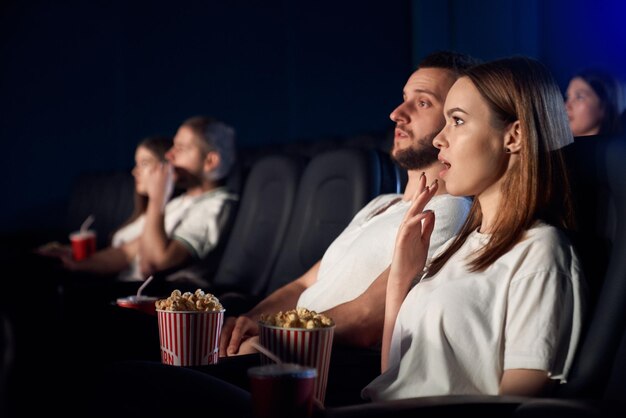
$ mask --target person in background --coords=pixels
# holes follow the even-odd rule
[[[396,125],[391,157],[408,173],[408,181],[403,194],[387,194],[375,198],[356,214],[351,222],[329,247],[321,259],[300,277],[273,292],[247,313],[236,318],[232,317],[226,319],[220,339],[220,355],[238,355],[255,351],[249,347],[258,337],[258,320],[262,314],[271,314],[299,307],[326,314],[335,320],[335,341],[340,344],[355,347],[379,347],[382,336],[383,303],[386,281],[396,233],[421,178],[431,182],[437,180],[440,169],[437,159],[437,150],[432,144],[433,139],[445,125],[442,109],[448,90],[465,69],[478,62],[465,54],[443,51],[432,53],[423,59],[404,87],[402,103],[391,113],[390,118]],[[440,220],[434,233],[432,251],[457,233],[469,210],[470,200],[462,196],[454,197],[447,193],[443,181],[437,195],[429,203],[428,208],[436,212]]]
[[[139,238],[143,230],[148,202],[148,197],[146,187],[146,180],[150,173],[158,165],[166,162],[165,154],[173,145],[172,137],[164,136],[152,136],[144,139],[137,145],[135,153],[135,165],[131,172],[135,181],[134,204],[133,212],[127,220],[113,233],[110,246],[98,251],[88,258],[77,262],[72,258],[71,247],[62,245],[55,242],[47,244],[34,250],[40,255],[59,258],[62,262],[63,267],[68,271],[90,273],[100,275],[118,275],[119,280],[142,280],[138,264]],[[175,223],[175,219],[170,219],[170,223]]]
[[[564,231],[572,228],[573,216],[568,178],[561,148],[573,141],[557,85],[546,68],[534,59],[518,57],[493,61],[472,68],[453,85],[446,99],[444,109],[447,125],[433,141],[439,152],[441,176],[452,195],[473,195],[475,200],[462,230],[430,260],[427,255],[432,231],[438,220],[436,214],[425,209],[427,203],[437,192],[437,185],[421,182],[398,233],[387,286],[381,366],[382,374],[365,387],[362,394],[365,399],[386,400],[425,396],[488,394],[535,396],[548,394],[555,383],[565,381],[580,337],[586,301],[586,286],[577,254]]]
[[[221,242],[234,216],[238,197],[227,188],[224,183],[235,162],[235,132],[233,128],[215,119],[204,116],[195,116],[184,121],[179,127],[173,141],[173,145],[165,154],[166,162],[149,165],[142,174],[142,185],[148,198],[145,214],[142,219],[141,234],[131,242],[136,246],[135,266],[140,280],[155,276],[142,295],[153,296],[165,295],[173,288],[187,289],[206,288],[211,276],[205,272],[213,267],[213,252]],[[124,296],[135,295],[139,287],[137,282],[119,282],[112,283],[89,276],[77,275],[64,280],[61,311],[65,313],[62,324],[68,336],[65,340],[65,351],[77,358],[88,353],[101,353],[97,361],[105,361],[150,355],[154,336],[158,336],[158,329],[150,324],[154,317],[132,309],[119,308],[111,303]],[[68,313],[90,311],[90,316],[72,315]],[[170,199],[175,187],[181,191],[179,195]],[[77,329],[84,330],[79,334],[80,344],[75,342]]]
[[[592,69],[588,69],[575,74],[571,79],[567,88],[565,99],[567,114],[572,132],[575,137],[597,135],[609,135],[621,132],[620,116],[624,105],[623,88],[617,78],[605,71]]]
[[[224,182],[236,161],[235,132],[233,128],[215,119],[204,116],[195,116],[184,121],[178,129],[171,146],[164,152],[164,157],[155,158],[142,146],[138,147],[136,155],[137,165],[133,171],[138,195],[134,220],[116,232],[112,240],[112,246],[96,253],[86,260],[74,261],[69,253],[52,248],[41,248],[38,253],[60,256],[66,269],[73,272],[106,275],[114,274],[124,281],[141,281],[153,274],[162,274],[165,279],[185,283],[190,287],[206,287],[210,278],[206,271],[212,270],[210,255],[233,220],[237,196],[226,188]],[[177,197],[171,198],[175,190],[181,191]]]
[[[166,153],[167,163],[154,167],[146,181],[146,188],[149,199],[146,212],[144,229],[139,242],[139,267],[143,278],[155,274],[163,274],[168,281],[187,284],[191,287],[209,287],[210,276],[207,272],[215,268],[216,260],[211,259],[212,251],[218,246],[233,220],[238,196],[226,188],[225,182],[236,161],[235,130],[219,120],[204,116],[197,116],[188,119],[179,127],[174,138],[174,146]],[[182,191],[180,195],[169,201],[174,185]],[[169,221],[170,212],[178,214],[174,223]]]

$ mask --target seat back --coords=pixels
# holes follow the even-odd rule
[[[79,175],[72,187],[67,209],[65,225],[68,235],[71,231],[78,230],[84,220],[90,215],[94,215],[95,219],[92,227],[97,231],[97,248],[103,248],[109,245],[112,233],[132,214],[134,202],[134,181],[130,172],[122,171],[112,171],[110,172],[86,172]]]
[[[381,172],[379,156],[375,150],[348,148],[343,148],[316,155],[308,164],[299,185],[294,213],[290,221],[286,237],[265,293],[266,295],[303,274],[320,259],[330,244],[348,224],[356,213],[360,209],[374,197],[381,193]]]
[[[591,292],[591,302],[584,334],[566,384],[558,386],[557,395],[564,397],[600,398],[604,392],[626,323],[626,137],[580,137],[567,150],[568,163],[572,174],[572,186],[579,231],[574,241],[579,253]]]
[[[611,374],[606,387],[605,392],[604,399],[608,401],[619,401],[623,404],[626,403],[626,329],[621,332],[623,336],[618,350],[616,354]]]
[[[9,385],[9,379],[14,362],[15,352],[15,346],[13,329],[12,324],[8,317],[4,313],[0,312],[0,416],[3,416],[8,413],[8,407],[9,393],[8,389]]]
[[[381,171],[381,194],[392,193],[402,193],[406,186],[408,174],[406,170],[400,168],[391,158],[390,153],[380,150],[376,150],[377,154],[379,158]]]
[[[293,209],[297,190],[305,160],[283,155],[270,155],[261,158],[253,164],[247,176],[233,228],[212,283],[218,293],[229,291],[239,292],[247,295],[258,296],[265,288],[283,241]]]

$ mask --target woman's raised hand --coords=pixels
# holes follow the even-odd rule
[[[422,175],[419,181],[419,186],[414,196],[413,201],[405,216],[397,234],[394,253],[391,266],[390,276],[403,281],[412,280],[423,270],[426,262],[430,241],[430,237],[434,227],[435,215],[432,211],[424,211],[425,206],[436,193],[438,188],[438,183],[436,179],[430,186],[426,186],[426,177]]]

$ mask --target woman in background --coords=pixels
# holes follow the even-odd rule
[[[143,280],[138,268],[138,264],[134,261],[138,253],[139,237],[143,230],[148,199],[146,187],[146,179],[150,172],[158,165],[166,162],[165,154],[173,145],[172,137],[162,136],[152,136],[144,139],[137,145],[135,153],[135,165],[132,172],[135,182],[134,205],[133,213],[113,234],[110,246],[98,251],[85,260],[75,261],[71,254],[71,247],[52,243],[39,248],[35,251],[41,255],[60,258],[63,266],[67,271],[90,273],[100,275],[106,275],[117,274],[120,280],[126,281]]]
[[[619,80],[605,71],[589,69],[575,74],[571,79],[566,92],[565,101],[570,127],[574,136],[607,135],[619,133],[621,129],[620,116],[623,109],[623,91]]]

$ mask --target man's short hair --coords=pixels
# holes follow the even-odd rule
[[[207,147],[208,152],[214,151],[218,153],[220,157],[220,165],[211,173],[211,180],[222,180],[229,174],[236,160],[235,130],[230,126],[214,118],[205,116],[195,116],[184,121],[182,125],[189,127],[196,135],[202,139]]]
[[[457,79],[462,76],[467,69],[473,66],[481,63],[481,61],[466,54],[452,51],[436,51],[429,54],[420,61],[418,65],[418,69],[423,68],[437,68],[446,69],[452,71]]]

